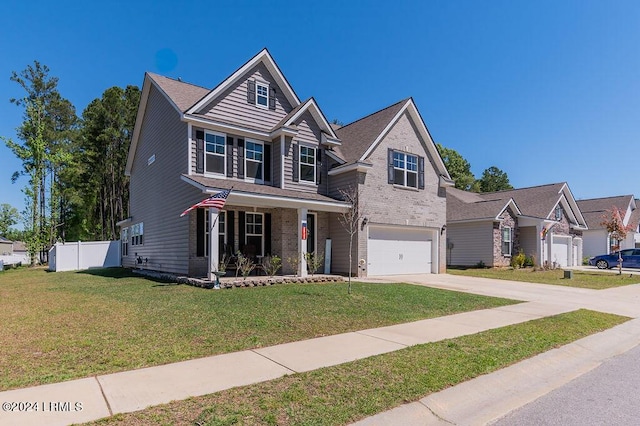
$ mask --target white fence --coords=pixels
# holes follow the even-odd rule
[[[121,266],[120,241],[96,241],[92,242],[56,243],[49,251],[49,271],[64,271],[81,270],[93,268],[97,268]]]

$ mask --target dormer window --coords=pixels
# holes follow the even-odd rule
[[[273,110],[276,110],[276,91],[274,87],[270,87],[269,83],[252,80],[248,80],[247,85],[247,102],[262,108]]]
[[[562,207],[559,205],[557,205],[555,209],[555,219],[556,221],[560,221],[562,219],[563,215]]]
[[[256,97],[257,105],[262,107],[267,108],[268,104],[268,90],[269,90],[268,86],[260,83],[256,83]]]

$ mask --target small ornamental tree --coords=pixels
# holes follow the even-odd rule
[[[631,226],[624,225],[621,212],[615,205],[611,209],[606,211],[606,213],[601,216],[602,220],[600,224],[605,227],[605,228],[609,234],[611,240],[617,241],[618,245],[618,264],[619,274],[622,275],[622,267],[623,259],[622,259],[620,243],[625,239],[627,235],[631,230]]]
[[[363,207],[359,202],[358,189],[357,185],[352,185],[344,189],[339,190],[340,195],[343,200],[351,205],[351,208],[345,212],[341,213],[338,218],[340,223],[349,236],[349,263],[348,286],[348,293],[351,294],[351,282],[353,259],[353,240],[358,231],[358,228],[363,217]]]

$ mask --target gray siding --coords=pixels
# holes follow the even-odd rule
[[[142,125],[135,158],[132,166],[130,187],[132,225],[143,222],[144,228],[143,244],[137,246],[129,245],[129,255],[123,261],[124,266],[133,266],[135,254],[149,259],[144,268],[183,274],[188,272],[189,219],[178,217],[183,210],[202,198],[200,191],[180,180],[179,175],[187,172],[188,148],[187,124],[180,121],[179,113],[170,105],[161,93],[152,86],[150,90],[146,112]],[[155,154],[155,162],[147,166],[147,159]]]
[[[447,225],[447,230],[446,237],[448,241],[449,247],[453,244],[453,248],[447,250],[447,264],[455,266],[472,266],[481,261],[488,266],[493,266],[493,221],[486,222],[456,223]]]
[[[354,171],[347,172],[332,176],[329,177],[328,195],[334,198],[340,199],[341,198],[340,190],[345,190],[351,185],[356,185],[357,173],[354,169]]]
[[[535,255],[540,262],[539,254],[537,252],[537,246],[538,234],[535,226],[529,226],[525,227],[519,227],[519,239],[520,247],[523,251],[526,256],[531,256]]]
[[[328,222],[329,222],[330,237],[332,240],[332,249],[331,272],[337,274],[342,274],[347,275],[349,272],[349,236],[340,223],[339,218],[339,214],[335,213],[330,213]],[[353,239],[352,272],[356,277],[358,275],[357,262],[358,257],[357,253],[358,235],[356,234]]]
[[[208,106],[208,110],[205,115],[209,118],[227,123],[239,124],[253,129],[270,130],[287,114],[291,111],[292,107],[264,65],[260,63],[250,71],[235,84],[222,93]],[[272,87],[276,87],[276,109],[272,110],[256,106],[247,102],[247,83],[249,79],[266,82]]]

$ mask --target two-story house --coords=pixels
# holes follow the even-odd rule
[[[269,53],[265,48],[212,90],[150,73],[145,74],[140,104],[126,168],[130,181],[130,218],[122,222],[123,265],[194,276],[210,276],[222,254],[243,253],[254,258],[276,254],[283,259],[283,273],[296,272],[286,259],[299,259],[298,274],[306,274],[305,252],[327,255],[332,273],[348,273],[348,237],[338,218],[352,206],[340,198],[340,188],[359,187],[363,218],[354,247],[354,272],[363,275],[442,271],[445,265],[442,233],[446,218],[446,200],[442,186],[450,184],[450,177],[412,100],[408,99],[337,130],[330,125],[314,99],[300,100]],[[206,197],[226,189],[233,189],[222,209],[196,209],[186,217],[179,217],[182,211]]]

